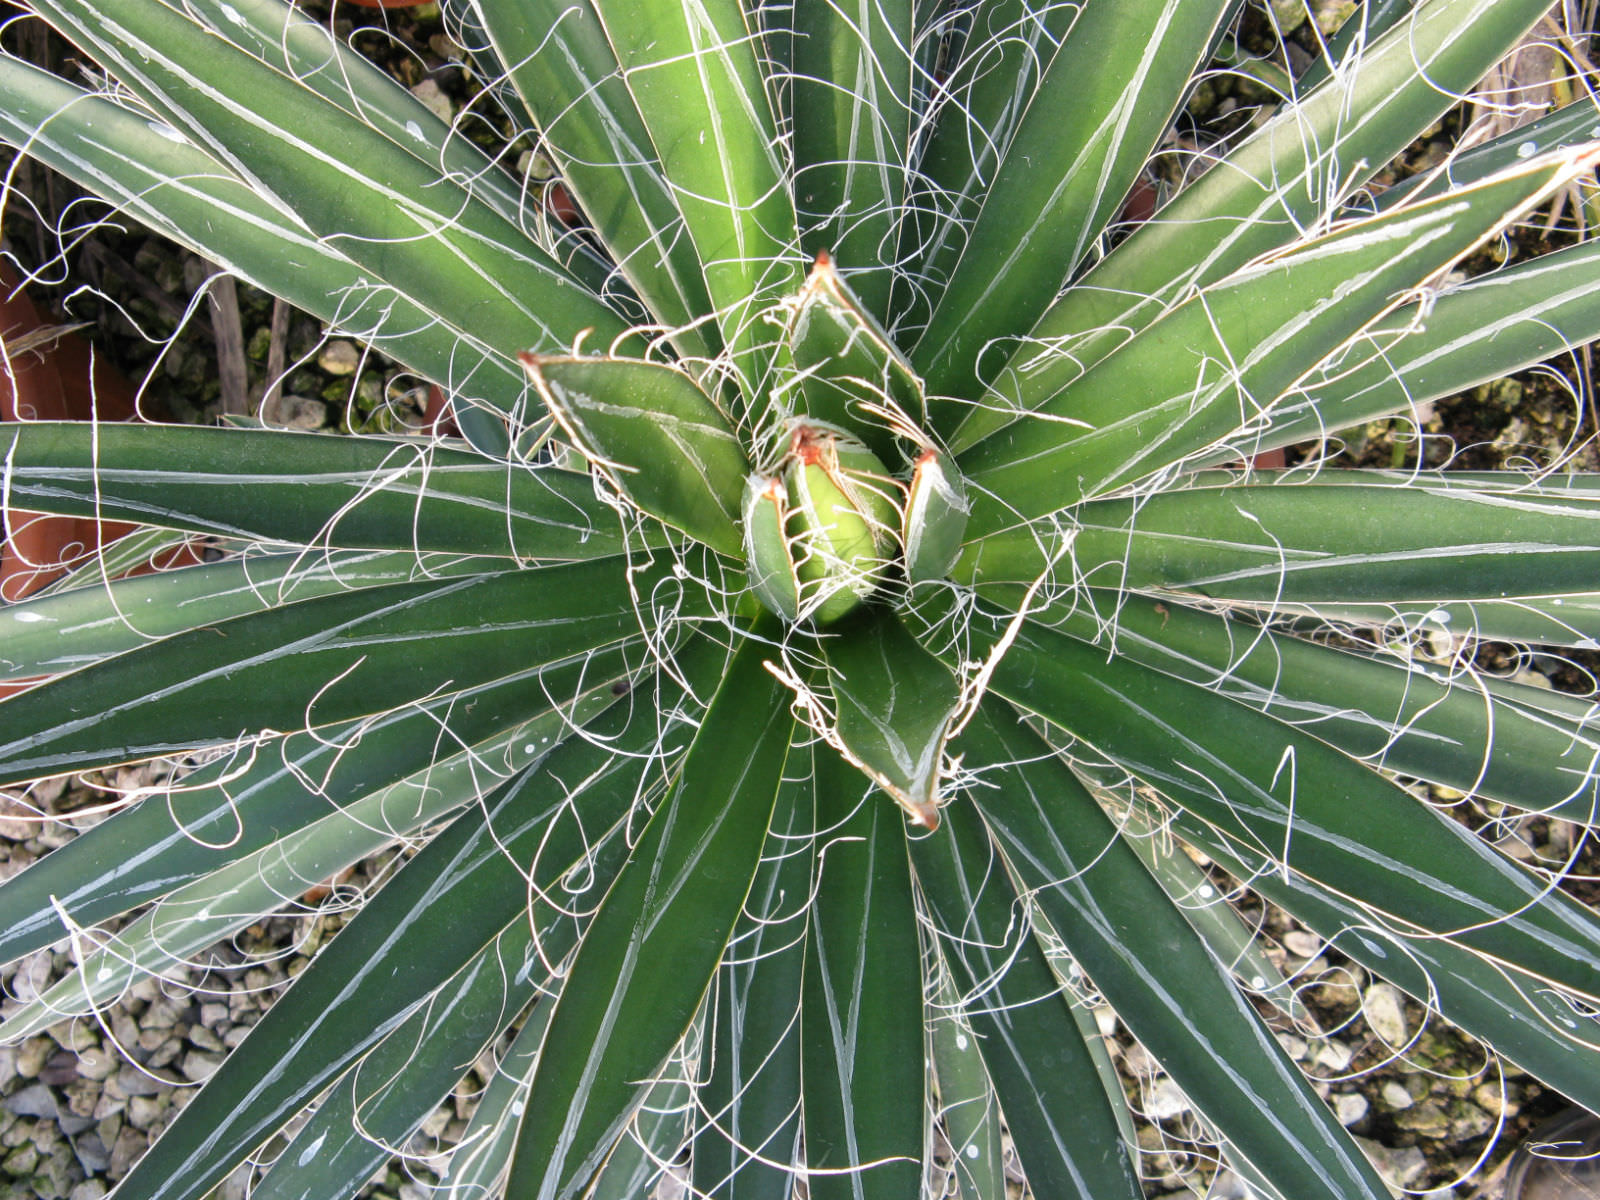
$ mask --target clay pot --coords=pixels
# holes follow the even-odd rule
[[[135,416],[135,389],[102,355],[92,355],[88,341],[72,331],[53,336],[51,324],[43,320],[9,268],[0,263],[0,335],[6,350],[0,361],[0,421],[77,419],[126,420]],[[81,518],[50,516],[10,508],[4,513],[6,540],[0,551],[0,600],[11,602],[37,590],[98,550],[99,546],[132,529],[131,525]]]

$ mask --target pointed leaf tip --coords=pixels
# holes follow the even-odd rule
[[[729,418],[691,376],[676,367],[632,359],[541,356],[525,352],[518,358],[557,424],[607,481],[638,509],[722,553],[737,557],[744,552],[738,525],[741,499],[750,464]]]

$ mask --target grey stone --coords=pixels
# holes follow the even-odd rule
[[[317,355],[318,366],[330,375],[343,376],[351,374],[357,370],[361,360],[361,353],[353,343],[344,339],[335,339],[328,342]]]
[[[1284,1031],[1279,1031],[1275,1036],[1283,1050],[1295,1061],[1303,1061],[1308,1051],[1308,1044],[1306,1040],[1294,1034]]]
[[[97,1123],[93,1115],[81,1115],[69,1112],[64,1114],[59,1118],[57,1123],[62,1132],[70,1137],[74,1137],[93,1128]]]
[[[98,1043],[98,1030],[90,1023],[83,1020],[73,1019],[51,1027],[45,1032],[62,1048],[80,1055]]]
[[[1362,1013],[1372,1031],[1392,1048],[1404,1045],[1407,1039],[1407,1028],[1404,1012],[1404,1000],[1398,989],[1388,983],[1376,983],[1367,988],[1362,997]]]
[[[1397,1110],[1402,1110],[1410,1107],[1414,1101],[1404,1085],[1394,1080],[1387,1080],[1381,1085],[1379,1092],[1381,1099],[1390,1107]]]
[[[114,1074],[119,1064],[118,1056],[106,1048],[97,1045],[89,1048],[79,1055],[77,1065],[77,1074],[85,1080],[102,1081]]]
[[[129,1101],[127,1112],[128,1121],[133,1127],[147,1131],[159,1121],[168,1106],[163,1096],[146,1097],[141,1095]]]
[[[1448,1112],[1450,1137],[1460,1141],[1473,1139],[1489,1132],[1495,1126],[1495,1117],[1475,1105],[1463,1102],[1459,1102],[1451,1106]]]
[[[1214,1177],[1206,1193],[1206,1200],[1256,1200],[1256,1196],[1236,1173],[1227,1168],[1221,1168]]]
[[[1331,1072],[1343,1072],[1348,1068],[1354,1056],[1351,1046],[1336,1040],[1329,1040],[1319,1044],[1312,1059],[1318,1067]]]
[[[166,1038],[157,1048],[152,1051],[146,1060],[144,1065],[151,1069],[159,1069],[167,1066],[176,1060],[183,1051],[184,1043],[176,1036]]]
[[[188,1040],[191,1044],[202,1049],[220,1053],[226,1049],[224,1042],[216,1033],[202,1024],[196,1024],[189,1029]]]
[[[107,1085],[115,1088],[122,1098],[154,1095],[170,1085],[133,1066],[124,1066]]]
[[[1153,1120],[1166,1120],[1173,1119],[1189,1111],[1191,1107],[1190,1102],[1176,1083],[1169,1079],[1164,1078],[1156,1082],[1147,1097],[1145,1103],[1145,1114]]]
[[[200,1025],[210,1029],[216,1029],[227,1025],[230,1021],[230,1014],[228,1004],[213,1001],[202,1004],[200,1010]]]
[[[1348,1127],[1352,1126],[1364,1119],[1369,1111],[1370,1106],[1366,1097],[1358,1093],[1339,1093],[1333,1097],[1334,1112],[1341,1125]]]
[[[31,1141],[38,1127],[38,1121],[32,1118],[19,1117],[6,1111],[6,1123],[0,1131],[0,1146],[13,1147]]]
[[[1369,1139],[1359,1138],[1355,1139],[1379,1173],[1392,1187],[1407,1188],[1422,1176],[1427,1166],[1426,1158],[1417,1147],[1391,1148]]]
[[[6,1110],[19,1116],[28,1116],[54,1120],[60,1112],[58,1103],[52,1090],[43,1084],[35,1083],[21,1089],[4,1099],[3,1104]]]
[[[67,1108],[75,1117],[88,1119],[87,1128],[99,1118],[94,1118],[94,1113],[103,1093],[97,1082],[90,1080],[78,1080],[66,1089]]]
[[[200,1082],[207,1078],[219,1068],[223,1060],[222,1055],[193,1050],[183,1055],[178,1067],[184,1078],[193,1082]]]
[[[183,1015],[179,1007],[170,1001],[163,998],[153,1001],[140,1017],[139,1024],[143,1030],[172,1028],[182,1023]]]
[[[148,1147],[149,1141],[143,1133],[129,1125],[121,1129],[111,1149],[109,1164],[106,1171],[107,1176],[114,1180],[122,1178]]]
[[[263,407],[262,418],[270,424],[305,430],[319,430],[328,424],[328,407],[322,400],[304,396],[291,394],[277,396],[271,403]]]
[[[34,1078],[38,1076],[51,1056],[56,1052],[57,1047],[53,1040],[39,1035],[24,1041],[18,1051],[16,1059],[16,1071],[19,1076],[26,1078]]]
[[[1285,933],[1281,940],[1285,949],[1298,958],[1309,959],[1315,958],[1321,951],[1324,945],[1323,939],[1315,933],[1301,929],[1294,929]]]
[[[1450,1121],[1440,1106],[1430,1099],[1395,1114],[1395,1121],[1399,1127],[1430,1139],[1438,1139],[1447,1136],[1450,1131]]]
[[[55,1086],[65,1086],[79,1079],[77,1056],[70,1051],[57,1049],[49,1058],[38,1074],[39,1081]]]
[[[110,1152],[97,1133],[89,1132],[75,1139],[73,1145],[77,1158],[85,1173],[91,1175],[104,1173],[110,1165]]]
[[[132,1015],[123,1008],[119,1007],[110,1011],[110,1022],[111,1032],[116,1044],[124,1048],[136,1045],[140,1030]]]
[[[40,1157],[37,1147],[31,1144],[24,1144],[10,1151],[0,1162],[0,1172],[13,1179],[24,1177],[32,1174],[39,1167]]]

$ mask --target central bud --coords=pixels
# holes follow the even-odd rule
[[[752,587],[768,608],[792,622],[805,618],[824,624],[842,617],[879,589],[900,554],[905,491],[874,453],[844,430],[821,421],[801,420],[790,425],[782,457],[772,472],[753,475],[747,480],[743,504],[744,535]]]

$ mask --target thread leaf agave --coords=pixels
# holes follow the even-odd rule
[[[573,230],[528,203],[517,178],[304,13],[277,0],[30,1],[121,86],[91,87],[0,58],[0,135],[143,221],[446,388],[463,440],[36,423],[5,430],[8,504],[218,539],[222,560],[147,577],[90,579],[0,610],[7,679],[51,678],[0,705],[0,778],[6,783],[163,756],[198,764],[0,887],[0,954],[8,960],[72,938],[79,969],[0,1024],[15,1039],[99,1007],[399,837],[416,851],[307,969],[118,1188],[118,1197],[199,1198],[270,1143],[259,1197],[352,1196],[503,1031],[517,1030],[443,1181],[441,1196],[637,1196],[672,1162],[708,1197],[935,1195],[932,1120],[956,1144],[962,1195],[1002,1196],[1001,1121],[1036,1197],[1141,1198],[1125,1107],[1083,1000],[1098,994],[1179,1084],[1253,1187],[1294,1200],[1388,1196],[1385,1184],[1279,1044],[1267,1008],[1296,1004],[1224,909],[1185,907],[1193,863],[1154,844],[1167,830],[1337,946],[1570,1097],[1600,1111],[1600,920],[1401,786],[1412,779],[1591,826],[1600,750],[1590,700],[1406,658],[1385,647],[1428,630],[1577,650],[1600,639],[1600,485],[1592,475],[1251,470],[1232,464],[1498,377],[1600,336],[1600,260],[1591,241],[1442,288],[1443,274],[1595,165],[1595,108],[1583,101],[1385,194],[1362,187],[1525,35],[1549,0],[1446,0],[1360,7],[1313,73],[1137,229],[1118,215],[1239,6],[1222,0],[817,4],[454,1],[446,16],[518,129],[531,128],[587,220]]]

